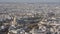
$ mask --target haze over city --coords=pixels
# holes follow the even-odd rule
[[[0,0],[0,34],[60,34],[60,0]]]
[[[0,2],[28,2],[32,3],[39,2],[58,2],[59,4],[60,0],[0,0]]]

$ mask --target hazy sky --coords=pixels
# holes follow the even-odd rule
[[[60,2],[60,0],[0,0],[0,2]]]

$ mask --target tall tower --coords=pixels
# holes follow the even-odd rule
[[[17,25],[16,18],[16,16],[13,16],[12,26],[13,24],[14,26]]]

